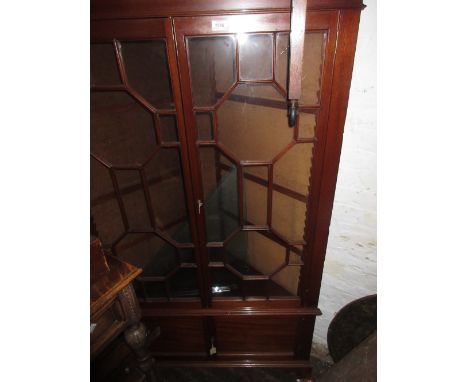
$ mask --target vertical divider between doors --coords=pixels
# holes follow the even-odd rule
[[[184,149],[187,156],[186,164],[190,173],[192,200],[192,214],[195,224],[195,228],[197,232],[197,261],[199,273],[199,277],[201,277],[201,295],[202,307],[207,307],[211,306],[210,278],[208,264],[209,261],[207,252],[204,213],[196,213],[195,204],[203,199],[203,191],[198,154],[196,142],[197,138],[197,131],[193,119],[193,109],[190,95],[191,93],[191,87],[189,75],[189,67],[184,38],[183,34],[177,33],[175,20],[172,17],[169,22],[170,24],[172,40],[171,43],[173,57],[177,65],[178,101],[181,102],[180,108],[183,116]],[[206,354],[209,355],[212,340],[215,336],[215,324],[213,319],[209,317],[203,317],[203,326]]]
[[[206,272],[206,263],[204,253],[204,233],[200,226],[199,217],[196,210],[196,200],[199,199],[197,191],[197,179],[196,166],[192,166],[193,160],[194,141],[190,139],[190,135],[187,128],[186,119],[185,106],[183,101],[178,50],[176,39],[176,34],[172,18],[165,19],[165,25],[167,40],[167,48],[169,68],[177,111],[176,115],[179,133],[180,149],[184,177],[187,205],[192,234],[194,239],[197,268],[197,274],[200,291],[200,295],[202,307],[209,306],[209,299]]]

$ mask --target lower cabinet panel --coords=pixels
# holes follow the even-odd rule
[[[160,336],[151,342],[150,350],[155,356],[168,357],[206,357],[206,344],[204,334],[204,323],[202,317],[145,317],[144,321],[150,331],[160,326]]]
[[[299,318],[278,316],[272,317],[259,316],[255,317],[250,316],[248,317],[214,317],[216,336],[216,340],[217,356],[225,358],[244,358],[248,357],[255,358],[261,357],[274,358],[293,358],[294,352],[297,329]]]

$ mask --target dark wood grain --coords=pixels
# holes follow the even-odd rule
[[[313,165],[314,170],[311,175],[311,193],[318,196],[311,200],[311,204],[307,214],[311,224],[309,232],[310,240],[306,239],[311,249],[309,272],[306,277],[310,282],[306,289],[305,299],[308,305],[313,306],[317,305],[320,292],[321,277],[322,275],[332,211],[342,143],[350,87],[360,14],[358,10],[342,10],[339,16],[339,35],[336,48],[332,87],[331,91],[330,108],[327,121],[323,121],[322,131],[323,137],[318,137],[319,141],[327,142],[321,148],[321,152],[314,156],[314,161],[319,163]]]
[[[142,271],[142,270],[130,264],[123,262],[112,256],[106,256],[107,263],[109,267],[109,271],[107,272],[92,284],[90,290],[91,294],[90,298],[91,306],[91,316],[98,314],[106,303],[116,296],[122,289],[133,281]]]
[[[90,260],[91,282],[92,283],[98,280],[102,277],[108,272],[110,271],[105,254],[103,250],[101,241],[97,237],[91,240]]]
[[[203,265],[205,260],[204,256],[204,252],[200,249],[203,238],[198,227],[199,222],[196,216],[196,196],[194,192],[195,185],[192,180],[193,177],[190,163],[192,159],[189,149],[190,137],[183,115],[183,106],[181,88],[177,58],[177,49],[172,21],[167,19],[165,22],[165,28],[166,34],[169,38],[167,46],[168,59],[172,86],[177,114],[177,120],[179,140],[181,145],[181,158],[183,173],[186,200],[193,243],[195,244],[195,257],[197,264],[197,269],[198,285],[200,292],[200,296],[203,306],[207,306],[208,295],[207,272]]]
[[[171,316],[161,317],[148,316],[143,319],[149,329],[159,327],[161,334],[151,345],[150,349],[154,355],[171,353],[174,355],[182,356],[191,354],[205,356],[205,341],[203,321],[203,317],[175,317]]]
[[[165,24],[163,20],[159,19],[139,19],[137,20],[107,20],[91,21],[91,42],[95,43],[100,42],[112,42],[114,39],[127,41],[132,40],[149,40],[157,38],[166,38]]]
[[[360,11],[354,10],[342,10],[339,16],[339,35],[337,40],[332,84],[330,98],[329,110],[326,114],[326,120],[322,113],[319,119],[318,140],[327,143],[314,151],[313,162],[314,170],[311,175],[310,193],[318,197],[311,199],[307,209],[306,222],[308,228],[305,237],[308,244],[305,249],[308,254],[301,278],[301,288],[304,303],[309,306],[317,306],[320,294],[320,289],[334,199],[347,106],[359,23]],[[305,340],[301,348],[301,355],[305,357],[312,342],[312,335],[315,321],[312,317],[309,327],[302,328]]]
[[[311,315],[314,316],[321,315],[320,309],[316,308],[275,308],[272,302],[272,307],[264,309],[233,308],[225,309],[208,308],[198,309],[148,309],[144,312],[148,315],[152,315],[160,317],[182,317],[186,316],[190,317],[221,316],[307,316]]]
[[[154,362],[146,347],[149,338],[147,330],[144,324],[140,322],[141,313],[136,296],[131,283],[142,270],[119,260],[111,256],[107,256],[106,261],[108,268],[105,273],[100,273],[98,279],[91,281],[90,317],[91,321],[90,351],[91,361],[95,360],[112,341],[122,333],[127,344],[132,350],[138,364],[138,369],[145,375],[147,382],[156,382]],[[93,267],[97,262],[91,262],[91,274],[99,274]],[[98,245],[97,249],[103,256],[102,246]],[[95,238],[94,242],[98,241],[100,245],[100,240]]]
[[[310,360],[291,360],[282,358],[281,360],[277,359],[262,359],[261,354],[257,353],[260,359],[252,359],[245,353],[244,359],[232,360],[225,359],[223,360],[184,360],[166,359],[159,357],[157,363],[159,367],[208,367],[212,368],[223,367],[221,368],[229,367],[233,368],[240,367],[254,367],[277,368],[303,368],[307,369],[311,367]]]
[[[292,0],[291,25],[290,39],[289,62],[288,99],[295,100],[300,100],[302,89],[302,76],[303,56],[305,32],[306,9],[307,5],[307,0]]]
[[[216,35],[220,33],[212,30],[212,20],[228,20],[230,27],[225,33],[256,32],[288,32],[290,27],[290,0],[249,0],[241,2],[232,0],[203,0],[196,2],[181,0],[92,0],[91,5],[91,42],[115,42],[123,85],[94,86],[92,91],[127,91],[153,114],[159,112],[129,86],[116,41],[165,39],[167,48],[167,56],[175,110],[162,110],[176,116],[179,141],[165,144],[180,151],[187,215],[193,242],[178,244],[154,225],[148,230],[129,227],[121,196],[135,188],[119,189],[112,165],[103,163],[108,168],[115,188],[112,196],[109,191],[94,203],[100,203],[114,197],[120,206],[126,232],[155,232],[176,248],[194,248],[200,299],[144,300],[141,305],[144,319],[150,328],[161,327],[161,337],[153,344],[152,351],[164,365],[195,366],[232,367],[308,367],[315,316],[320,314],[318,301],[339,161],[360,12],[363,7],[362,0],[307,0],[306,30],[324,33],[325,39],[320,92],[317,104],[312,107],[317,116],[316,135],[310,142],[314,142],[308,195],[295,193],[273,182],[273,166],[299,139],[296,127],[293,142],[269,161],[236,159],[231,151],[218,142],[217,114],[213,115],[214,141],[199,141],[193,111],[212,111],[219,107],[230,95],[237,83],[231,86],[214,106],[194,108],[185,37]],[[303,259],[298,295],[281,298],[268,297],[261,299],[232,298],[211,298],[210,266],[224,267],[223,262],[209,262],[209,249],[223,246],[223,241],[208,244],[204,213],[198,214],[196,207],[197,200],[204,200],[198,145],[218,146],[242,174],[245,166],[268,166],[268,180],[245,173],[245,178],[266,187],[268,196],[267,211],[267,226],[242,226],[230,234],[227,241],[242,230],[255,230],[288,248],[287,253],[299,253]],[[307,208],[304,239],[290,243],[271,227],[273,191],[278,191],[306,203]],[[147,208],[151,213],[151,197],[148,192],[153,179],[147,179],[142,167],[128,165],[140,171]],[[96,302],[104,295],[109,284],[103,279],[99,287],[94,289],[94,311],[102,309]],[[231,100],[253,104],[264,101],[237,95]],[[121,286],[125,283],[123,274],[130,270],[121,268],[121,274],[112,278]],[[208,356],[212,337],[218,348],[218,355]],[[244,185],[242,175],[238,181],[239,194],[242,202]],[[281,108],[281,101],[266,102],[265,106]],[[285,90],[275,85],[279,92],[285,97]],[[301,252],[293,245],[305,245]],[[301,88],[296,85],[290,96]],[[239,62],[239,48],[235,59]],[[240,219],[244,223],[241,208]],[[140,272],[133,270],[135,277]]]
[[[93,0],[91,3],[91,15],[92,19],[125,18],[160,17],[191,15],[209,15],[223,13],[242,13],[265,12],[284,12],[290,10],[291,0],[244,0],[241,2],[237,0],[201,0],[197,1],[175,0],[161,0],[157,1],[147,0],[136,0],[132,1],[124,0]],[[307,8],[310,10],[321,9],[346,9],[351,8],[362,9],[364,6],[362,0],[307,0]]]
[[[220,316],[215,318],[217,341],[217,351],[221,357],[223,354],[232,356],[237,353],[237,358],[245,358],[242,353],[271,353],[289,353],[289,358],[292,358],[294,353],[295,338],[294,334],[298,323],[298,317],[287,316],[253,317],[234,317]]]

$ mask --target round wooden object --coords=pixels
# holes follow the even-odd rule
[[[331,356],[336,363],[340,360],[355,347],[365,339],[373,332],[377,329],[377,294],[358,299],[344,306],[335,316],[329,326],[327,337],[328,348]]]

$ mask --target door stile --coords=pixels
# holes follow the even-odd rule
[[[316,210],[319,200],[319,191],[317,188],[320,182],[322,172],[323,160],[323,155],[326,144],[326,137],[331,95],[331,91],[338,34],[338,11],[316,12],[308,11],[306,17],[306,31],[317,31],[321,30],[326,32],[325,50],[323,66],[322,82],[320,93],[320,104],[318,113],[316,137],[317,141],[313,148],[313,152],[309,183],[309,196],[307,202],[305,230],[304,233],[304,241],[307,243],[304,249],[305,260],[301,275],[299,289],[301,293],[301,298],[302,306],[307,307],[317,307],[309,297],[312,291],[310,283],[310,276],[313,254],[312,250],[315,233],[315,224]],[[303,65],[308,65],[305,61]]]
[[[190,115],[192,108],[191,95],[191,87],[188,68],[188,62],[184,38],[182,34],[178,33],[173,18],[171,21],[171,31],[173,38],[173,44],[174,54],[177,58],[178,78],[180,92],[181,108],[183,112],[186,148],[189,168],[190,169],[192,189],[192,201],[191,206],[198,236],[198,243],[199,265],[200,273],[203,277],[202,306],[207,307],[211,306],[210,280],[208,266],[208,255],[206,245],[205,219],[199,204],[203,199],[203,192],[202,187],[198,153],[196,144],[197,136],[197,130]]]
[[[169,67],[176,106],[177,114],[176,116],[180,134],[179,139],[181,147],[181,154],[184,177],[184,182],[186,186],[186,196],[191,228],[194,238],[195,249],[195,254],[197,265],[197,272],[200,290],[201,304],[203,308],[209,304],[209,297],[207,293],[208,284],[206,278],[206,263],[203,254],[203,232],[199,229],[200,225],[196,206],[197,202],[196,184],[197,176],[193,172],[195,166],[191,166],[193,159],[191,153],[192,142],[190,136],[190,129],[187,129],[184,116],[183,95],[181,84],[176,41],[172,18],[165,19],[165,28],[167,39],[167,48]]]
[[[360,11],[350,10],[340,10],[338,16],[336,24],[336,45],[334,43],[332,83],[327,87],[329,94],[327,107],[329,111],[324,119],[321,131],[323,142],[320,154],[316,160],[319,167],[311,180],[311,188],[317,197],[308,212],[307,218],[310,222],[312,239],[309,244],[310,248],[310,262],[308,272],[306,301],[309,306],[318,306],[324,262],[328,239],[329,227],[331,219],[342,144],[343,134],[347,108],[359,25]],[[315,317],[310,328],[313,333]]]
[[[306,217],[304,235],[304,240],[307,244],[304,248],[304,265],[300,277],[299,291],[301,298],[302,307],[319,307],[309,297],[313,293],[311,275],[314,255],[313,248],[316,232],[316,207],[321,199],[316,185],[320,183],[323,163],[323,153],[326,145],[327,135],[327,127],[332,84],[334,72],[334,65],[338,35],[338,11],[314,12],[308,11],[306,17],[306,31],[317,31],[321,30],[326,33],[325,50],[323,61],[323,69],[320,93],[320,105],[318,111],[316,133],[316,143],[313,148],[313,152],[309,182],[309,196],[307,202]],[[296,346],[294,351],[296,359],[308,359],[310,355],[313,334],[316,316],[306,316],[301,318],[296,332]]]

